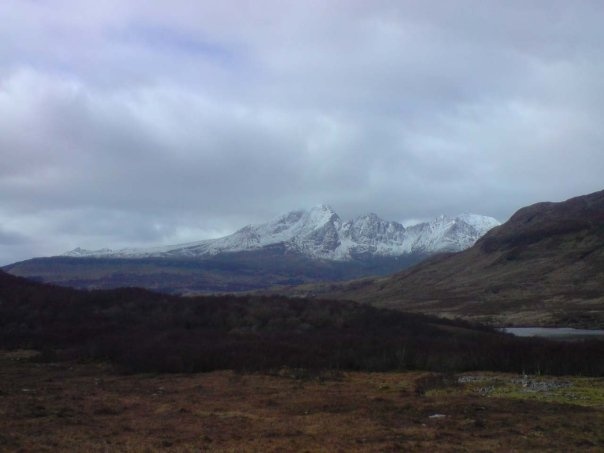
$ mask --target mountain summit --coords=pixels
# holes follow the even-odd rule
[[[141,249],[101,250],[91,251],[77,248],[63,255],[70,257],[147,258],[209,257],[224,253],[251,251],[281,244],[288,253],[297,253],[309,258],[339,261],[347,261],[378,257],[394,257],[406,255],[428,255],[441,252],[461,251],[471,246],[488,231],[500,223],[491,217],[472,214],[464,214],[454,217],[441,216],[430,222],[422,223],[405,228],[401,223],[384,220],[372,213],[344,222],[330,206],[319,205],[307,210],[294,210],[263,224],[249,225],[226,237],[178,245]]]

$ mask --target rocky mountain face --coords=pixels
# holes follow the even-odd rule
[[[241,252],[257,250],[268,246],[283,245],[287,251],[315,259],[346,261],[378,257],[394,257],[406,255],[426,255],[443,252],[458,251],[468,248],[490,229],[500,224],[494,218],[467,213],[453,218],[441,216],[431,222],[423,223],[406,228],[398,222],[383,220],[373,213],[345,222],[328,206],[321,205],[308,210],[292,211],[264,224],[247,226],[226,237],[185,244],[144,249],[101,250],[91,251],[78,248],[65,254],[70,257],[140,258],[151,257],[188,258],[213,256],[223,253]]]
[[[531,325],[569,325],[604,328],[604,190],[558,203],[540,203],[520,209],[504,224],[489,231],[470,248],[462,252],[430,258],[415,266],[389,277],[368,279],[342,284],[318,286],[301,290],[328,297],[352,299],[405,310],[436,314],[453,317],[457,316],[500,324]]]

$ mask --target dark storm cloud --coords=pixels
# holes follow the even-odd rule
[[[424,218],[470,211],[506,219],[517,207],[543,200],[559,200],[600,189],[604,164],[604,33],[601,26],[604,8],[600,2],[533,1],[529,2],[437,1],[219,2],[176,1],[164,4],[139,1],[73,2],[57,0],[44,2],[6,1],[0,8],[0,231],[3,264],[29,256],[58,253],[78,245],[93,248],[184,242],[224,234],[250,222],[260,222],[289,209],[329,202],[344,218],[372,211],[390,219]]]

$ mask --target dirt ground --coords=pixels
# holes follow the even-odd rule
[[[152,452],[157,451],[318,451],[331,452],[378,451],[604,451],[604,380],[583,378],[535,378],[487,373],[471,373],[446,379],[428,378],[429,373],[354,373],[314,375],[295,370],[285,370],[272,374],[239,374],[228,371],[189,375],[121,375],[106,364],[33,363],[26,352],[2,352],[0,356],[0,451]]]

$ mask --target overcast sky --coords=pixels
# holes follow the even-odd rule
[[[335,1],[273,1],[1,0],[0,13],[0,265],[36,256],[59,254],[78,246],[89,248],[157,245],[190,241],[225,235],[247,224],[265,221],[283,212],[324,203],[333,206],[344,220],[371,211],[389,220],[427,219],[441,214],[480,213],[505,221],[517,208],[539,201],[558,201],[604,188],[604,3],[600,1],[448,1]]]

